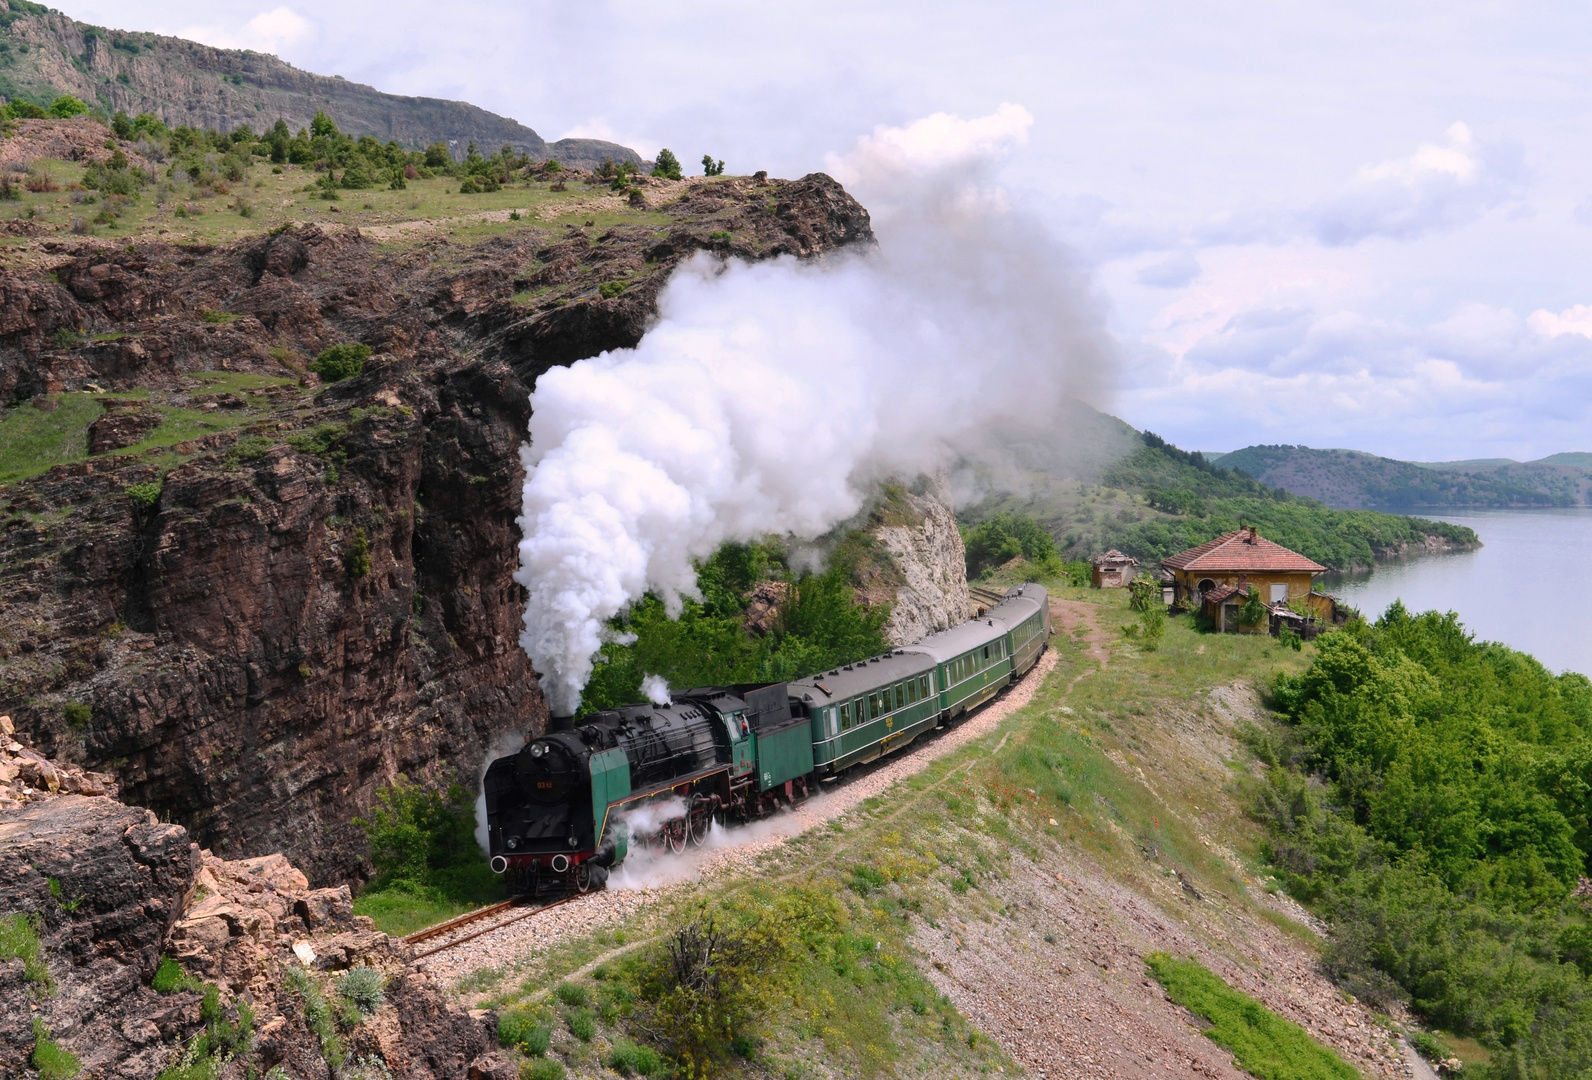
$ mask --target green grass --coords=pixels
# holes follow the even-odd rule
[[[0,960],[22,959],[24,963],[24,980],[48,991],[52,983],[38,932],[39,926],[36,915],[32,917],[23,913],[14,913],[0,916]]]
[[[478,903],[441,901],[413,895],[399,891],[377,891],[364,894],[355,899],[352,913],[372,918],[379,930],[391,936],[401,937],[466,913],[483,905]]]
[[[56,465],[81,460],[87,457],[87,427],[103,413],[95,394],[89,393],[71,393],[52,396],[57,406],[51,410],[39,409],[28,402],[0,411],[0,483],[25,479],[42,473]]]
[[[188,972],[176,961],[168,956],[163,956],[151,983],[151,988],[160,993],[170,993],[180,991],[200,991],[203,987],[202,982]]]
[[[28,1062],[37,1070],[39,1080],[71,1080],[79,1075],[81,1067],[78,1057],[61,1047],[51,1039],[49,1030],[40,1018],[34,1017],[32,1023],[35,1045]]]
[[[1262,1080],[1359,1080],[1360,1074],[1334,1053],[1312,1039],[1303,1028],[1274,1014],[1246,994],[1237,991],[1196,961],[1176,959],[1164,953],[1154,953],[1145,959],[1152,974],[1167,990],[1172,1000],[1211,1024],[1205,1036],[1232,1052],[1237,1065]]]

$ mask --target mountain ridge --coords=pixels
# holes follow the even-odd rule
[[[0,97],[48,105],[58,94],[70,94],[105,112],[152,113],[172,128],[182,125],[228,131],[244,124],[259,132],[283,118],[294,131],[308,126],[317,111],[326,111],[343,131],[418,150],[442,140],[458,158],[472,140],[487,154],[507,144],[520,153],[583,168],[599,167],[604,160],[643,162],[639,153],[618,144],[592,139],[545,140],[531,127],[464,102],[389,94],[338,76],[323,76],[298,69],[273,55],[247,50],[224,49],[150,32],[115,30],[84,23],[29,0],[0,0]]]

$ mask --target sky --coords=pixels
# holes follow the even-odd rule
[[[795,176],[822,169],[875,132],[943,113],[971,120],[1025,110],[1030,119],[998,176],[1013,211],[1054,236],[1092,292],[1092,303],[1115,345],[1091,391],[1093,403],[1185,447],[1223,452],[1259,442],[1348,447],[1405,459],[1530,458],[1592,446],[1592,7],[1497,3],[1171,4],[1070,2],[958,4],[812,0],[798,7],[721,2],[419,3],[397,0],[271,5],[230,0],[68,0],[60,9],[84,21],[275,53],[295,66],[400,93],[462,99],[522,121],[549,140],[574,135],[614,139],[649,155],[667,145],[688,165],[710,152],[733,172]]]

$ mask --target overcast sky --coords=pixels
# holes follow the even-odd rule
[[[463,99],[522,121],[550,140],[571,134],[613,138],[649,155],[666,145],[688,164],[710,151],[736,173],[806,174],[881,125],[899,126],[936,112],[981,118],[1010,102],[1033,114],[1026,142],[1007,158],[1002,179],[1013,203],[1055,233],[1089,272],[1120,356],[1108,409],[1185,447],[1224,451],[1260,441],[1351,447],[1418,461],[1500,456],[1525,459],[1592,446],[1592,7],[1462,3],[1289,5],[1085,3],[686,3],[413,3],[403,0],[270,6],[225,0],[68,0],[61,9],[85,21],[273,52],[297,66],[402,93]]]

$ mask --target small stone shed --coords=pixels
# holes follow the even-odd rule
[[[1139,560],[1114,549],[1095,556],[1090,559],[1092,584],[1097,588],[1109,588],[1124,587],[1133,580],[1135,570],[1140,564]]]

